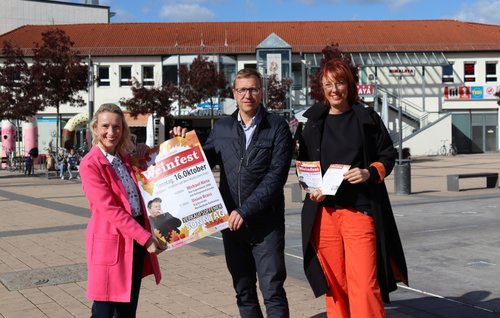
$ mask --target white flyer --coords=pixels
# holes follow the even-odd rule
[[[350,169],[350,165],[336,164],[331,164],[323,177],[322,184],[320,188],[324,195],[335,195],[342,182],[344,179],[343,175]]]
[[[331,164],[323,177],[321,174],[321,166],[319,161],[296,161],[296,168],[299,184],[305,192],[310,193],[319,188],[324,195],[335,195],[344,178],[343,175],[350,169],[350,165],[338,164]]]

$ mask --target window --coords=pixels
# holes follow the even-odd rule
[[[251,63],[249,64],[244,64],[244,68],[247,68],[257,70],[257,64],[255,63]]]
[[[442,82],[445,83],[452,83],[454,82],[453,69],[453,65],[446,65],[442,67]]]
[[[176,86],[178,83],[178,79],[177,75],[178,75],[177,65],[166,65],[164,66],[163,67],[163,84],[164,86],[167,82],[171,82],[175,84]]]
[[[234,64],[222,64],[221,67],[222,68],[221,71],[223,71],[225,78],[227,82],[227,87],[232,87],[234,79],[235,79],[236,71],[236,65]]]
[[[294,90],[300,90],[302,87],[302,67],[301,63],[293,63],[292,66],[292,75],[293,79],[292,88]]]
[[[155,85],[154,80],[154,66],[143,66],[142,69],[142,84],[145,86],[153,86]]]
[[[130,66],[120,66],[120,86],[131,86],[132,74],[132,67]]]
[[[110,79],[109,66],[99,66],[98,69],[98,76],[97,83],[99,87],[104,86],[110,86]]]
[[[465,62],[464,65],[464,82],[474,82],[476,81],[475,76],[475,63],[471,62]]]
[[[497,82],[498,77],[497,76],[497,63],[495,62],[486,62],[486,77],[485,81],[488,82]]]

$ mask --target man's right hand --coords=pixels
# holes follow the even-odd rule
[[[177,137],[182,137],[184,138],[186,136],[187,130],[186,128],[182,128],[181,126],[176,126],[172,128],[169,133],[170,134],[170,138]]]

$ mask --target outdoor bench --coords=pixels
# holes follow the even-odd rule
[[[447,191],[459,191],[459,179],[470,178],[486,178],[486,188],[496,188],[498,181],[498,173],[463,173],[460,174],[447,175]]]

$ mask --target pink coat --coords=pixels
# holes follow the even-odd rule
[[[146,213],[143,213],[145,228],[135,221],[132,216],[126,191],[110,163],[99,148],[95,145],[80,163],[80,171],[83,190],[89,202],[91,214],[86,233],[86,249],[88,276],[87,298],[99,301],[130,302],[131,288],[133,249],[134,240],[143,246],[151,236],[150,226]],[[142,276],[154,274],[156,283],[160,282],[161,276],[157,255],[148,253],[145,260]],[[133,179],[137,182],[130,166],[128,157],[122,159]]]

